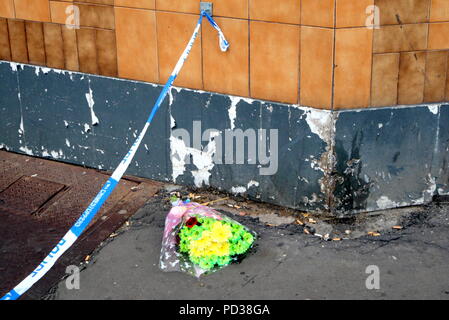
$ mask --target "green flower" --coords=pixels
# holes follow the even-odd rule
[[[222,257],[218,257],[217,262],[218,265],[220,266],[224,266],[228,265],[231,261],[231,260],[230,256],[220,256]]]
[[[190,259],[192,263],[197,264],[195,265],[199,265],[200,261],[201,263],[201,258],[192,256],[189,256]]]
[[[186,240],[187,239],[182,239],[180,242],[180,252],[187,253],[189,250],[190,241]]]
[[[233,223],[231,227],[232,227],[232,231],[236,233],[240,233],[245,231],[245,229],[242,225]]]
[[[248,232],[245,232],[243,235],[243,241],[248,242],[246,243],[252,244],[254,242],[254,238],[252,234]]]
[[[238,255],[241,254],[243,254],[246,250],[246,246],[245,246],[244,242],[241,241],[239,242],[233,246],[233,252]]]
[[[211,270],[213,268],[215,264],[210,261],[209,261],[205,259],[201,259],[201,261],[199,263],[200,268],[204,269],[205,270]]]

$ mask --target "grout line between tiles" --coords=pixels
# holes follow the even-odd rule
[[[333,31],[333,43],[332,70],[332,75],[331,96],[331,103],[330,108],[331,112],[333,112],[335,108],[335,78],[336,58],[336,36],[337,38],[336,31],[336,4],[337,0],[334,0],[334,11],[333,15],[334,17],[333,26],[334,24]]]
[[[154,38],[156,45],[156,50],[157,72],[157,83],[160,83],[160,68],[159,57],[159,53],[158,34],[158,16],[155,11],[154,13],[154,17],[155,31],[155,40]]]
[[[299,14],[300,20],[299,31],[299,48],[298,67],[298,78],[297,91],[298,96],[297,99],[297,103],[300,104],[301,100],[301,66],[302,46],[302,29],[301,25],[302,7],[302,2],[300,2],[299,7]]]
[[[248,2],[247,14],[248,18],[248,43],[248,96],[251,97],[252,97],[251,86],[251,27],[250,12],[250,8],[251,4],[250,0],[247,0]]]
[[[8,42],[10,55],[11,61],[12,59],[12,49],[10,37],[9,23],[8,22],[9,19],[5,19],[6,25],[8,36]]]
[[[64,69],[67,69],[66,52],[64,36],[62,28],[66,25],[61,25],[61,27],[59,28],[61,36],[62,42],[63,62],[64,60]]]

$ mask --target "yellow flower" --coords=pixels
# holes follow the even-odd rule
[[[228,238],[232,235],[231,230],[228,225],[227,228],[221,228],[222,225],[218,226],[214,225],[210,231],[203,231],[201,238],[197,240],[192,240],[190,243],[190,254],[195,257],[205,257],[214,255],[219,256],[224,256],[229,255],[230,249]]]
[[[232,234],[232,230],[230,226],[228,225],[223,224],[219,221],[217,221],[212,225],[211,232],[215,241],[220,242],[228,241],[230,237],[231,239]]]

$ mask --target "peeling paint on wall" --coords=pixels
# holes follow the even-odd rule
[[[93,94],[92,90],[90,86],[90,79],[89,82],[89,91],[85,96],[90,110],[92,122],[91,122],[93,126],[99,124],[99,120],[94,111],[94,105],[95,103],[93,98]]]
[[[231,130],[234,130],[235,126],[235,120],[237,115],[237,111],[236,109],[237,103],[241,100],[235,97],[231,97],[231,106],[230,106],[228,111],[230,123],[231,124],[230,126]]]
[[[401,203],[395,202],[391,200],[386,196],[382,196],[376,201],[377,207],[379,210],[383,210],[391,208],[394,208],[406,205],[406,203]]]
[[[249,180],[247,187],[248,189],[252,187],[257,187],[259,186],[259,182],[252,180],[250,182]]]
[[[177,137],[171,136],[170,139],[170,143],[172,166],[172,178],[175,183],[179,176],[185,173],[186,169],[186,165],[190,162],[188,159],[192,159],[192,164],[195,165],[196,169],[191,171],[196,186],[201,187],[204,185],[209,185],[209,180],[213,166],[214,168],[213,156],[215,152],[215,141],[211,140],[204,152],[194,148],[186,146],[185,142]]]
[[[337,215],[349,215],[364,211],[388,209],[393,207],[426,203],[436,194],[449,193],[447,184],[449,145],[449,133],[447,127],[449,106],[440,104],[334,111],[313,109],[296,105],[287,105],[174,87],[161,108],[167,108],[151,126],[151,135],[143,144],[129,170],[129,174],[203,187],[209,186],[268,202],[305,210],[322,210]],[[0,109],[0,148],[108,170],[113,170],[137,134],[136,129],[141,124],[151,102],[160,92],[161,86],[139,82],[11,63],[0,62],[0,76],[4,90],[0,89],[4,103]],[[175,129],[192,130],[191,122],[201,120],[206,128],[216,128],[220,131],[251,128],[255,130],[275,128],[279,130],[279,170],[272,176],[260,176],[260,164],[247,163],[241,164],[214,163],[218,142],[211,138],[198,147],[176,137]],[[87,103],[90,112],[81,112],[76,107]],[[122,107],[122,100],[133,106],[133,113]]]
[[[230,129],[233,130],[235,129],[235,123],[237,116],[237,106],[239,102],[244,101],[249,104],[252,104],[254,100],[252,99],[242,97],[234,96],[229,96],[231,103],[229,107],[228,112],[230,124]]]
[[[310,109],[305,111],[305,119],[310,129],[313,133],[317,135],[324,141],[330,141],[332,133],[332,112],[325,110],[320,110]]]
[[[432,104],[434,105],[429,105],[428,108],[430,112],[436,115],[437,113],[438,115],[440,105]]]
[[[235,186],[231,188],[231,192],[234,194],[242,194],[246,192],[247,190],[247,188],[243,186]]]

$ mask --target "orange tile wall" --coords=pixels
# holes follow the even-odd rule
[[[375,107],[445,101],[449,100],[449,0],[210,0],[214,5],[214,16],[232,45],[227,53],[220,52],[216,32],[206,22],[201,29],[201,33],[182,72],[176,82],[177,86],[325,109],[341,109]],[[149,82],[164,83],[187,42],[196,23],[200,0],[0,0],[0,59]],[[80,11],[80,29],[70,29],[65,26],[73,24],[66,11],[74,4]],[[372,8],[379,9],[378,26],[367,28],[366,23],[371,20]]]

